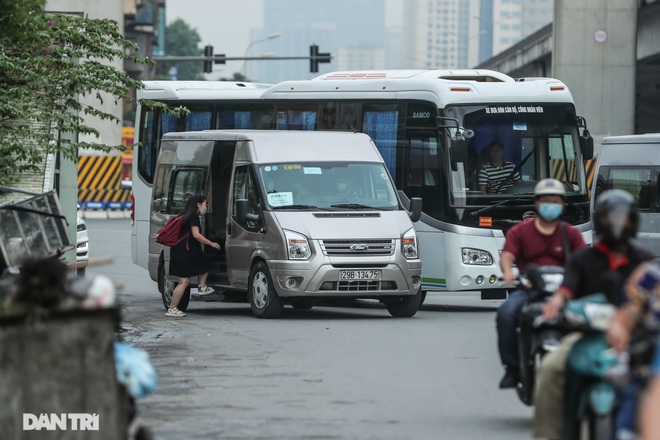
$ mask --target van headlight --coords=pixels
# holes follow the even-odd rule
[[[493,265],[493,259],[492,255],[488,252],[484,250],[477,249],[471,248],[462,248],[462,260],[463,264],[470,265]]]
[[[402,250],[403,254],[406,259],[418,259],[417,239],[416,234],[414,228],[411,228],[403,234],[402,243]]]
[[[288,253],[288,258],[295,260],[305,260],[311,258],[311,251],[308,240],[304,235],[288,230],[284,230],[287,245]]]

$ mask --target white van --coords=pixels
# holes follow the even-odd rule
[[[179,213],[190,194],[204,194],[208,201],[208,214],[202,218],[203,233],[213,241],[221,243],[223,249],[216,257],[216,268],[209,273],[208,285],[229,292],[247,292],[252,311],[259,318],[279,317],[286,302],[297,308],[311,308],[318,300],[332,298],[371,298],[383,301],[392,317],[413,317],[421,303],[421,265],[418,239],[412,223],[421,215],[421,199],[411,200],[410,213],[403,208],[387,168],[373,141],[366,134],[341,132],[217,130],[198,132],[168,133],[163,137],[154,180],[149,245],[149,271],[153,279],[158,281],[165,306],[169,304],[176,280],[168,277],[169,249],[155,243],[155,234],[168,218]],[[177,308],[187,309],[190,295],[188,290]]]
[[[601,192],[610,189],[620,189],[628,191],[635,197],[639,210],[640,221],[637,238],[638,243],[654,255],[660,258],[660,133],[648,134],[604,137],[597,161],[596,172],[592,188],[591,208],[593,213],[594,203]]]

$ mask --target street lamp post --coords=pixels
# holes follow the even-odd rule
[[[281,32],[275,32],[270,34],[263,38],[250,42],[245,51],[244,57],[245,59],[242,68],[241,72],[243,76],[247,78],[247,61],[249,51],[253,45],[265,41],[281,37]]]

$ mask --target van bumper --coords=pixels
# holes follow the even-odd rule
[[[421,260],[409,260],[399,263],[375,264],[365,268],[364,263],[354,265],[344,264],[340,267],[336,267],[331,264],[326,264],[316,267],[312,267],[304,262],[284,260],[271,261],[268,264],[276,291],[280,297],[301,297],[318,298],[339,297],[362,298],[373,298],[385,296],[398,296],[413,295],[417,293],[421,286]],[[367,271],[380,270],[379,280],[340,281],[340,274],[342,270]]]

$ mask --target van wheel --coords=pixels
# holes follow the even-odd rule
[[[385,305],[392,317],[411,317],[415,315],[421,305],[422,295],[421,287],[415,295],[405,296],[385,301]]]
[[[161,295],[164,306],[166,310],[171,302],[173,290],[175,289],[179,282],[172,281],[165,279],[164,282],[164,287],[163,291]],[[185,312],[189,304],[191,290],[189,285],[185,291],[182,297],[177,306],[178,309]]]
[[[274,288],[269,270],[265,262],[261,261],[254,265],[250,273],[248,289],[248,295],[252,311],[257,318],[275,318],[281,315],[284,306],[284,302],[277,294]]]
[[[162,295],[164,291],[165,277],[165,273],[164,262],[162,256],[159,260],[158,271],[158,290]]]

